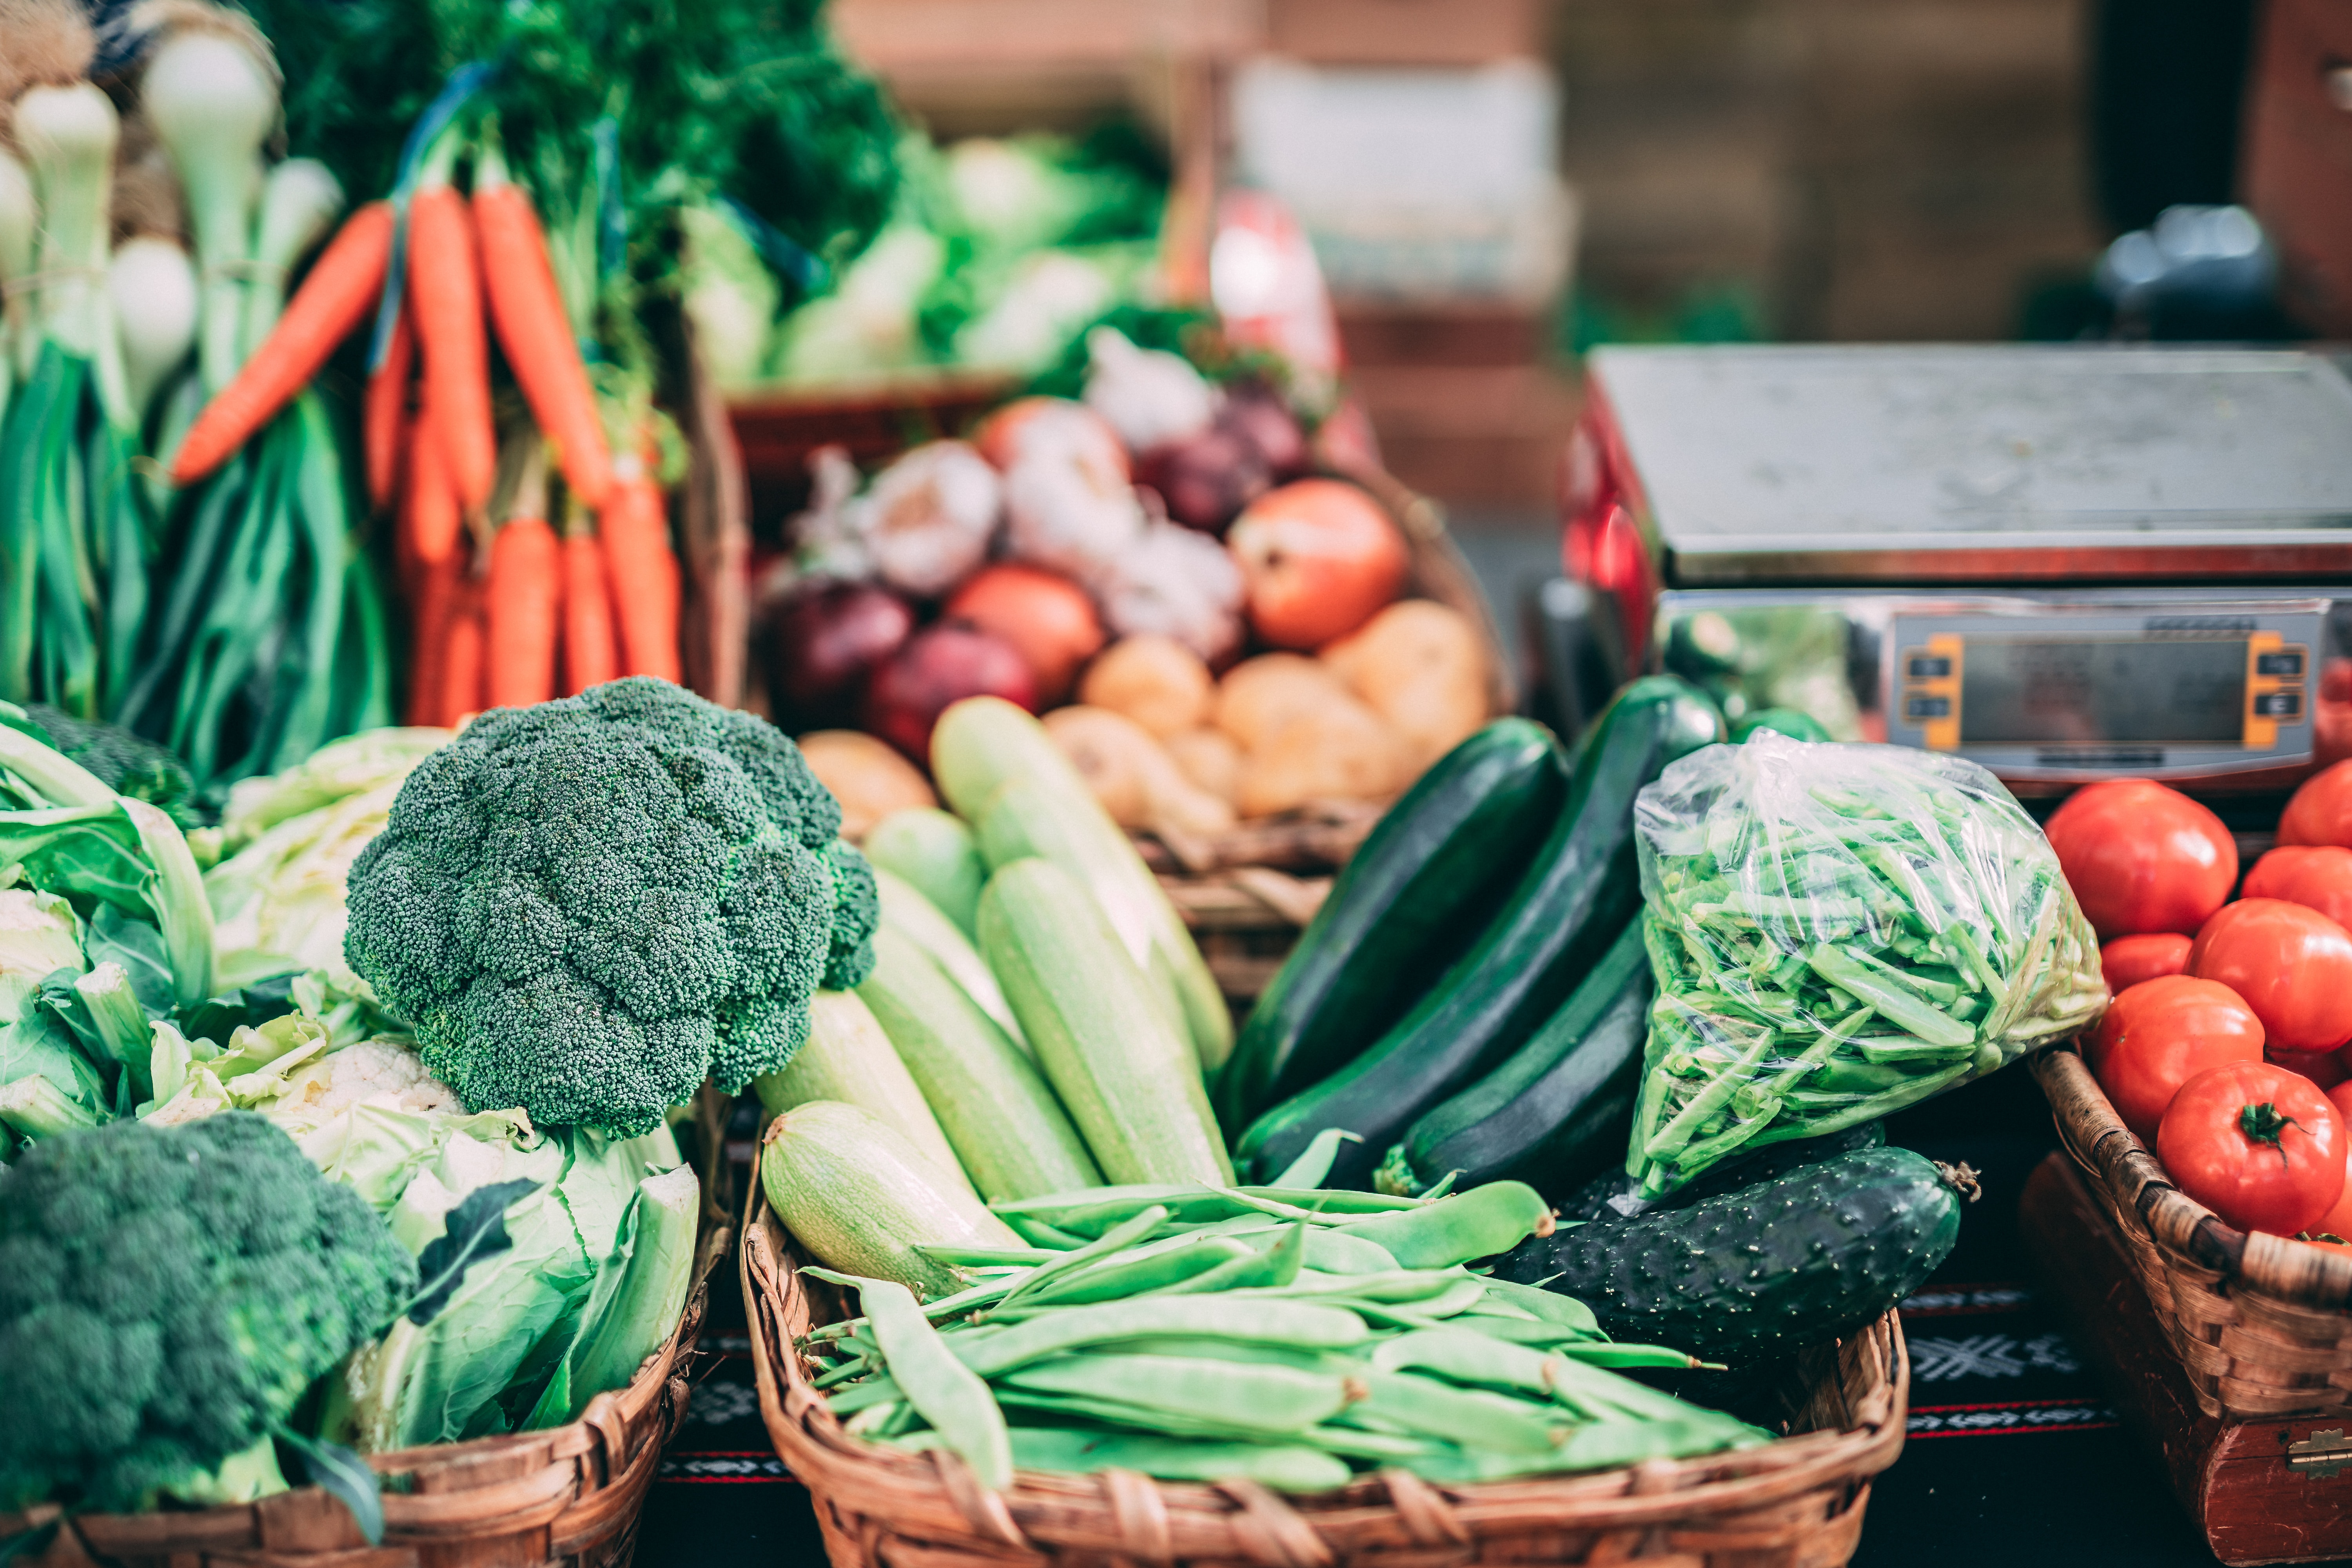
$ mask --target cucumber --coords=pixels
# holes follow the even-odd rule
[[[987,872],[971,829],[955,815],[932,807],[911,807],[894,812],[876,824],[860,845],[869,862],[878,869],[887,868],[919,889],[970,938],[974,928],[977,902]]]
[[[879,1021],[858,994],[820,990],[812,997],[812,1023],[808,1039],[785,1068],[754,1079],[751,1088],[769,1114],[780,1115],[810,1101],[829,1100],[856,1105],[896,1130],[960,1187],[979,1196],[927,1096]]]
[[[1263,1110],[1341,1068],[1416,1001],[1474,940],[1559,815],[1568,779],[1565,755],[1549,731],[1525,719],[1507,718],[1487,725],[1437,761],[1381,820],[1341,871],[1327,899],[1250,1014],[1213,1096],[1223,1125],[1237,1133]]]
[[[902,1135],[860,1108],[837,1101],[813,1101],[792,1109],[771,1124],[760,1157],[760,1175],[766,1198],[793,1238],[818,1261],[843,1272],[895,1281],[927,1298],[953,1292],[962,1284],[954,1268],[927,1258],[918,1247],[1010,1247],[1023,1245],[1019,1237],[974,1196],[955,1188]]]
[[[1465,1191],[1506,1178],[1525,1182],[1549,1196],[1567,1190],[1596,1171],[1622,1165],[1614,1149],[1623,1143],[1640,1087],[1653,980],[1638,921],[1629,925],[1562,1005],[1528,1041],[1492,1072],[1421,1118],[1387,1156],[1374,1180],[1379,1191],[1413,1196],[1451,1173]]]
[[[925,1098],[958,1158],[982,1196],[995,1202],[1100,1185],[1103,1180],[1079,1136],[1035,1067],[927,953],[886,924],[876,935],[877,967],[858,992]]]
[[[1616,1223],[1566,1227],[1521,1246],[1496,1265],[1495,1278],[1551,1289],[1586,1303],[1606,1333],[1625,1341],[1668,1345],[1710,1361],[1738,1361],[1783,1353],[1846,1334],[1874,1320],[1917,1289],[1953,1249],[1959,1227],[1958,1199],[1936,1164],[1912,1151],[1884,1146],[1841,1154],[1682,1208]]]
[[[1414,1121],[1521,1045],[1559,1005],[1641,906],[1632,807],[1637,793],[1676,758],[1721,738],[1721,715],[1701,693],[1675,677],[1649,677],[1625,686],[1596,721],[1574,766],[1561,816],[1488,929],[1409,1013],[1350,1066],[1262,1115],[1242,1137],[1235,1156],[1258,1182],[1290,1164],[1322,1129],[1337,1127],[1358,1134],[1363,1142],[1343,1147],[1325,1184],[1360,1187],[1370,1180],[1373,1164]]]
[[[1832,741],[1833,737],[1820,721],[1804,710],[1787,708],[1769,708],[1748,713],[1730,728],[1729,738],[1732,743],[1743,743],[1759,731],[1770,731],[1793,740],[1820,742]]]
[[[989,806],[1008,784],[1023,784],[1042,800],[1058,831],[1034,851],[1054,859],[1097,897],[1131,945],[1137,934],[1150,951],[1136,961],[1167,988],[1205,1073],[1219,1071],[1234,1048],[1232,1013],[1181,918],[1131,842],[1100,805],[1083,779],[1034,717],[1002,698],[974,697],[950,705],[933,730],[931,754],[934,776],[950,805],[980,832]],[[982,849],[992,870],[1003,862],[989,848],[983,831]],[[1004,859],[1032,852],[1008,844]]]
[[[1737,1151],[1684,1185],[1656,1198],[1641,1197],[1642,1181],[1618,1168],[1591,1179],[1558,1205],[1561,1222],[1615,1223],[1650,1213],[1674,1209],[1785,1174],[1809,1163],[1859,1150],[1881,1147],[1885,1142],[1884,1122],[1874,1121],[1816,1137]]]
[[[1052,1086],[1107,1179],[1114,1184],[1233,1184],[1233,1172],[1209,1108],[1196,1057],[1171,1024],[1097,904],[1070,875],[1050,861],[1030,857],[998,866],[982,894],[978,923],[982,952],[1000,979]]]
[[[881,908],[881,925],[893,929],[925,951],[1025,1055],[1028,1044],[997,980],[968,935],[911,884],[877,866],[873,868]]]

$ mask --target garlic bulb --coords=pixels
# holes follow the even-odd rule
[[[994,468],[968,443],[943,439],[915,447],[878,474],[866,492],[847,505],[845,521],[883,582],[918,597],[938,597],[962,582],[984,559],[1003,505],[1003,487]]]
[[[1216,415],[1217,392],[1184,358],[1168,352],[1140,349],[1113,328],[1098,327],[1087,336],[1090,367],[1084,392],[1085,403],[1106,419],[1131,452],[1139,455],[1206,431]]]
[[[1245,586],[1241,572],[1223,545],[1213,538],[1175,523],[1157,520],[1094,582],[1107,626],[1118,636],[1156,635],[1171,637],[1212,664],[1234,651],[1241,645]]]

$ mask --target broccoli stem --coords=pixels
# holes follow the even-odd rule
[[[290,1489],[276,1457],[274,1438],[267,1435],[249,1447],[229,1456],[213,1471],[201,1473],[167,1489],[177,1500],[199,1506],[243,1503]]]

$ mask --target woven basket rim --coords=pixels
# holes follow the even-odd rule
[[[451,1541],[487,1524],[496,1535],[548,1522],[574,1499],[576,1459],[593,1455],[607,1479],[601,1490],[651,1479],[648,1469],[669,1435],[666,1430],[632,1444],[647,1421],[670,1425],[684,1414],[660,1407],[670,1383],[685,1372],[708,1314],[709,1281],[732,1243],[732,1226],[703,1219],[688,1300],[671,1336],[623,1388],[596,1395],[581,1417],[562,1426],[362,1456],[378,1475],[407,1475],[422,1484],[385,1494],[385,1542]],[[342,1516],[342,1505],[316,1486],[304,1486],[251,1502],[191,1509],[171,1508],[141,1514],[68,1513],[53,1502],[0,1517],[0,1540],[68,1516],[77,1531],[107,1544],[135,1542],[138,1552],[155,1555],[251,1548],[270,1539],[270,1515]],[[518,1473],[534,1450],[547,1457],[540,1473]]]
[[[2299,1308],[2343,1311],[2352,1308],[2352,1256],[2273,1234],[2239,1230],[2175,1186],[2158,1158],[2126,1127],[2077,1050],[2065,1045],[2030,1058],[2029,1066],[2048,1100],[2062,1144],[2077,1165],[2104,1186],[2121,1214],[2135,1216],[2166,1257],[2180,1267],[2222,1275],[2234,1289]]]
[[[1399,1523],[1419,1546],[1463,1549],[1482,1531],[1639,1529],[1748,1515],[1832,1486],[1861,1489],[1899,1456],[1906,1434],[1910,1365],[1897,1314],[1892,1310],[1843,1343],[1824,1386],[1835,1385],[1849,1426],[1800,1434],[1753,1448],[1684,1460],[1653,1460],[1626,1468],[1459,1485],[1423,1482],[1407,1471],[1387,1468],[1326,1495],[1281,1498],[1247,1480],[1212,1484],[1161,1481],[1119,1470],[1089,1474],[1018,1470],[1009,1492],[990,1493],[956,1456],[942,1450],[908,1454],[845,1433],[793,1351],[786,1321],[807,1305],[782,1224],[768,1205],[755,1163],[740,1261],[761,1412],[786,1468],[823,1502],[827,1491],[856,1491],[859,1511],[974,1539],[981,1552],[1035,1552],[1039,1542],[1160,1561],[1208,1558],[1256,1561],[1272,1568],[1330,1568],[1334,1546],[1346,1552],[1353,1538],[1376,1534],[1391,1545]],[[1846,1398],[1840,1374],[1858,1357],[1870,1383],[1858,1405]]]

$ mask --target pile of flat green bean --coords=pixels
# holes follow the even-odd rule
[[[1034,1247],[1016,1250],[932,1249],[972,1281],[967,1289],[922,1304],[904,1286],[810,1268],[804,1272],[859,1289],[866,1316],[817,1328],[800,1347],[825,1363],[814,1380],[851,1433],[908,1449],[951,1448],[992,1488],[1009,1486],[1014,1468],[1084,1472],[1118,1467],[1173,1480],[1246,1479],[1293,1493],[1330,1490],[1362,1471],[1395,1465],[1441,1483],[1600,1468],[1751,1446],[1770,1435],[1619,1375],[1609,1368],[1696,1364],[1680,1352],[1610,1342],[1580,1302],[1549,1291],[1491,1279],[1465,1267],[1550,1226],[1543,1200],[1518,1183],[1496,1183],[1455,1197],[1401,1198],[1312,1187],[1111,1187],[996,1206]]]
[[[1739,747],[1714,746],[1676,763],[1636,801],[1646,941],[1658,986],[1626,1169],[1654,1196],[1738,1148],[1822,1134],[1870,1121],[1969,1080],[2095,1022],[2107,1000],[2095,941],[2042,832],[2002,785],[1976,763],[1902,747],[1804,743],[1769,734]]]

